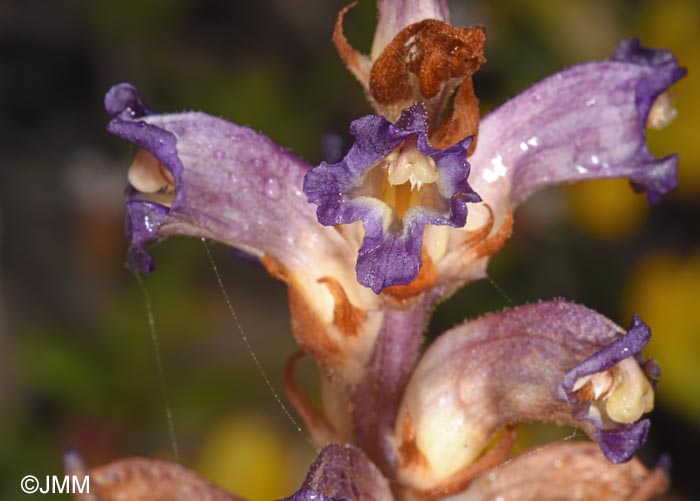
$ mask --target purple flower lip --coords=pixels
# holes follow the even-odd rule
[[[435,149],[429,143],[424,109],[421,105],[416,105],[404,111],[396,125],[381,117],[369,115],[351,123],[351,131],[356,138],[356,142],[342,161],[335,164],[324,163],[307,173],[304,180],[304,190],[310,202],[316,204],[318,221],[324,225],[337,225],[363,221],[364,236],[358,255],[356,270],[359,283],[370,288],[377,294],[389,286],[408,284],[416,278],[422,264],[422,243],[425,224],[461,227],[466,223],[468,202],[480,202],[480,198],[470,187],[467,180],[470,169],[466,154],[473,138],[468,138],[444,150]]]
[[[172,205],[181,178],[182,164],[177,153],[175,136],[162,128],[151,125],[140,119],[154,113],[140,97],[135,87],[127,82],[112,87],[105,96],[105,109],[113,118],[106,128],[109,132],[128,140],[141,147],[135,158],[129,171],[129,181],[132,188],[129,192],[130,197],[143,199],[166,206]],[[138,196],[139,192],[151,196]]]
[[[173,206],[182,204],[182,197],[178,192],[183,167],[177,152],[175,136],[164,129],[140,120],[154,113],[152,109],[141,99],[135,87],[127,82],[112,87],[105,96],[105,109],[113,118],[107,127],[108,131],[133,143],[142,148],[137,154],[129,170],[130,187],[126,190],[129,198],[126,207],[125,229],[131,243],[128,255],[129,265],[134,269],[149,273],[155,270],[155,264],[145,249],[146,243],[158,237],[158,230]]]
[[[641,351],[648,342],[651,335],[649,327],[635,314],[626,335],[620,337],[567,372],[557,388],[557,397],[575,406],[575,414],[581,419],[590,421],[596,427],[595,438],[599,443],[605,456],[614,463],[619,463],[629,461],[646,439],[650,423],[648,419],[638,421],[640,412],[650,411],[653,385],[647,381],[650,376],[659,377],[658,366],[652,361],[644,363],[641,357]],[[614,393],[622,384],[625,395],[623,400]]]
[[[687,69],[680,66],[670,50],[658,49],[652,49],[642,46],[638,39],[629,39],[620,43],[616,49],[611,59],[618,62],[631,63],[651,68],[655,70],[651,75],[639,81],[636,88],[635,101],[639,115],[644,119],[644,124],[656,128],[661,128],[669,123],[675,115],[675,110],[672,106],[672,101],[667,91],[670,85],[687,75]],[[645,192],[650,203],[655,204],[659,203],[662,195],[674,189],[677,184],[677,155],[673,155],[658,161],[658,168],[651,169],[636,178],[631,178],[633,188],[638,192]],[[668,159],[673,159],[673,168],[662,168],[661,163]]]
[[[636,357],[650,340],[651,332],[648,326],[635,314],[626,335],[619,338],[606,347],[585,360],[567,372],[558,387],[557,392],[560,398],[574,405],[580,403],[573,389],[576,381],[583,377],[610,369],[617,364],[630,357]]]
[[[128,120],[142,117],[154,113],[152,109],[146,105],[139,95],[137,89],[132,85],[128,83],[115,84],[105,95],[104,103],[106,112],[113,118],[120,116]]]

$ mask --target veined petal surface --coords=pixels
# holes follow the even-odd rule
[[[648,421],[638,419],[653,403],[653,387],[638,358],[642,344],[634,325],[628,333],[604,317],[584,307],[563,301],[551,301],[522,306],[467,322],[443,334],[426,352],[413,373],[403,397],[394,431],[394,441],[399,459],[399,479],[420,489],[430,489],[468,465],[481,455],[499,429],[508,424],[532,420],[572,425],[580,428],[600,444],[608,459],[617,462],[629,460],[647,436]],[[572,369],[576,374],[576,386],[568,386]],[[575,396],[559,389],[562,384],[576,391]],[[601,359],[607,362],[591,366],[590,359]],[[626,356],[611,356],[612,351],[623,352]],[[617,407],[623,403],[622,413]]]
[[[471,161],[474,175],[472,186],[493,209],[516,206],[537,190],[556,184],[602,178],[629,178],[638,191],[644,191],[653,202],[676,186],[677,155],[656,159],[647,149],[645,133],[647,118],[655,100],[687,72],[668,51],[644,49],[628,40],[622,43],[613,60],[578,65],[546,78],[502,105],[482,119],[479,131],[479,142]]]

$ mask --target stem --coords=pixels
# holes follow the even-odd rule
[[[352,397],[353,408],[354,440],[388,477],[393,479],[396,468],[396,458],[388,437],[393,428],[403,392],[417,359],[428,312],[431,308],[423,302],[419,302],[406,309],[388,309],[364,378],[354,390]]]

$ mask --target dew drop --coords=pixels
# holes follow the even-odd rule
[[[280,187],[279,182],[275,177],[271,177],[266,180],[265,185],[265,194],[270,198],[275,200],[279,199],[281,195],[281,191]]]

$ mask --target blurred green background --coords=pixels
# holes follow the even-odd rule
[[[340,63],[329,41],[340,2],[324,0],[268,0],[242,3],[223,0],[80,1],[2,0],[0,7],[0,345],[0,500],[25,499],[18,486],[21,476],[61,473],[61,452],[72,443],[92,466],[134,454],[174,459],[164,401],[169,401],[181,462],[239,494],[260,501],[291,493],[301,480],[314,452],[280,409],[251,358],[227,309],[201,242],[175,238],[153,247],[159,271],[143,280],[152,302],[163,368],[160,374],[148,324],[144,296],[134,276],[124,267],[126,242],[122,232],[123,190],[133,148],[104,132],[103,94],[113,82],[128,81],[138,86],[149,103],[158,110],[199,109],[260,130],[314,164],[322,159],[321,138],[329,132],[347,137],[348,122],[370,111],[357,84]],[[453,24],[487,26],[487,62],[474,81],[484,112],[541,78],[575,63],[607,58],[620,39],[637,35],[646,45],[671,48],[691,74],[674,88],[679,117],[666,130],[650,133],[649,142],[655,154],[681,153],[680,188],[653,210],[623,182],[593,182],[539,193],[516,213],[515,235],[491,264],[492,281],[474,283],[439,308],[430,326],[432,336],[466,318],[515,304],[561,296],[587,305],[626,326],[635,310],[651,325],[654,337],[647,353],[659,359],[663,372],[650,438],[640,456],[650,465],[664,452],[673,458],[673,487],[668,499],[692,499],[700,493],[696,453],[700,448],[700,232],[700,142],[696,138],[700,115],[696,69],[700,67],[700,4],[694,0],[642,1],[474,1],[452,1]],[[254,263],[237,260],[227,248],[210,246],[254,351],[279,392],[284,359],[295,349],[288,324],[285,289]],[[346,35],[357,48],[369,51],[375,19],[375,3],[365,0],[347,17]],[[540,426],[525,429],[525,442],[536,442],[562,433]],[[303,370],[303,383],[313,393],[314,369],[309,365]]]

